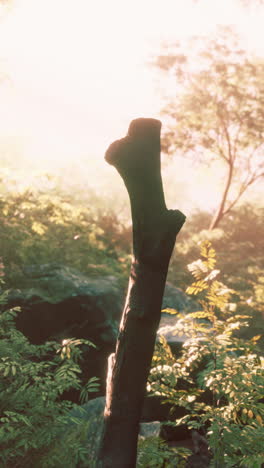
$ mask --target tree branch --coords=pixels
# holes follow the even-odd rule
[[[242,184],[238,193],[238,194],[224,211],[223,214],[223,216],[230,212],[233,207],[238,201],[242,196],[249,186],[253,184],[258,178],[264,177],[264,172],[262,173],[256,174],[252,174],[250,178],[243,184]]]

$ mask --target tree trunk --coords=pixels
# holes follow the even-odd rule
[[[221,201],[219,206],[210,224],[209,229],[210,230],[217,228],[222,218],[224,217],[225,213],[225,208],[228,194],[230,189],[233,176],[233,166],[232,162],[229,162],[227,178]]]
[[[111,144],[106,154],[106,161],[115,166],[123,179],[130,197],[133,227],[133,256],[127,296],[124,308],[117,341],[116,352],[109,357],[107,383],[106,405],[104,415],[104,426],[97,468],[134,468],[136,464],[138,430],[147,379],[153,354],[157,330],[160,320],[162,301],[169,262],[174,247],[176,236],[185,221],[185,216],[179,211],[167,210],[165,203],[160,170],[160,121],[152,119],[137,119],[131,122],[127,136]]]

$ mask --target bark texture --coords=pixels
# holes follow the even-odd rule
[[[136,464],[137,442],[140,418],[147,380],[154,348],[157,330],[160,320],[162,301],[169,262],[174,247],[176,236],[185,221],[185,216],[178,210],[167,210],[165,203],[160,168],[160,121],[153,119],[137,119],[131,122],[127,137],[113,143],[106,153],[106,161],[117,169],[123,179],[129,193],[133,226],[133,257],[127,295],[120,326],[115,354],[109,356],[104,428],[97,468],[134,468]]]

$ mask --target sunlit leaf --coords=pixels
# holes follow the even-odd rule
[[[187,401],[190,403],[196,400],[196,395],[188,395],[187,397]]]
[[[161,312],[164,313],[166,313],[172,315],[177,315],[179,313],[176,309],[170,308],[165,308],[164,310],[163,308]]]
[[[254,344],[255,343],[261,339],[262,335],[255,335],[255,336],[251,338],[251,340]]]
[[[212,313],[205,311],[199,311],[195,312],[192,312],[188,314],[188,318],[189,317],[196,319],[210,318],[212,317]]]
[[[204,280],[205,281],[212,281],[220,272],[221,271],[216,269],[214,270],[213,270],[209,273]]]
[[[205,281],[199,280],[201,281],[194,282],[191,286],[187,287],[186,292],[188,294],[192,295],[196,295],[201,292],[207,289],[208,289],[208,285]]]
[[[34,221],[32,225],[32,230],[41,236],[46,232],[46,227],[42,224],[38,222]]]
[[[192,263],[187,266],[188,269],[197,280],[199,280],[203,278],[204,274],[205,274],[208,272],[208,268],[205,264],[201,259],[198,260]]]

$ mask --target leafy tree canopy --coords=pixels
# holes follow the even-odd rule
[[[180,153],[205,162],[220,161],[226,168],[226,173],[221,200],[211,224],[211,228],[217,227],[220,221],[234,206],[249,187],[264,175],[264,161],[263,157],[264,139],[264,61],[249,55],[246,51],[241,49],[238,38],[228,27],[222,27],[215,38],[201,37],[192,38],[187,45],[178,43],[166,46],[164,52],[155,60],[155,65],[173,79],[174,87],[174,96],[170,95],[162,112],[168,119],[167,130],[164,136],[163,150],[170,154]]]

